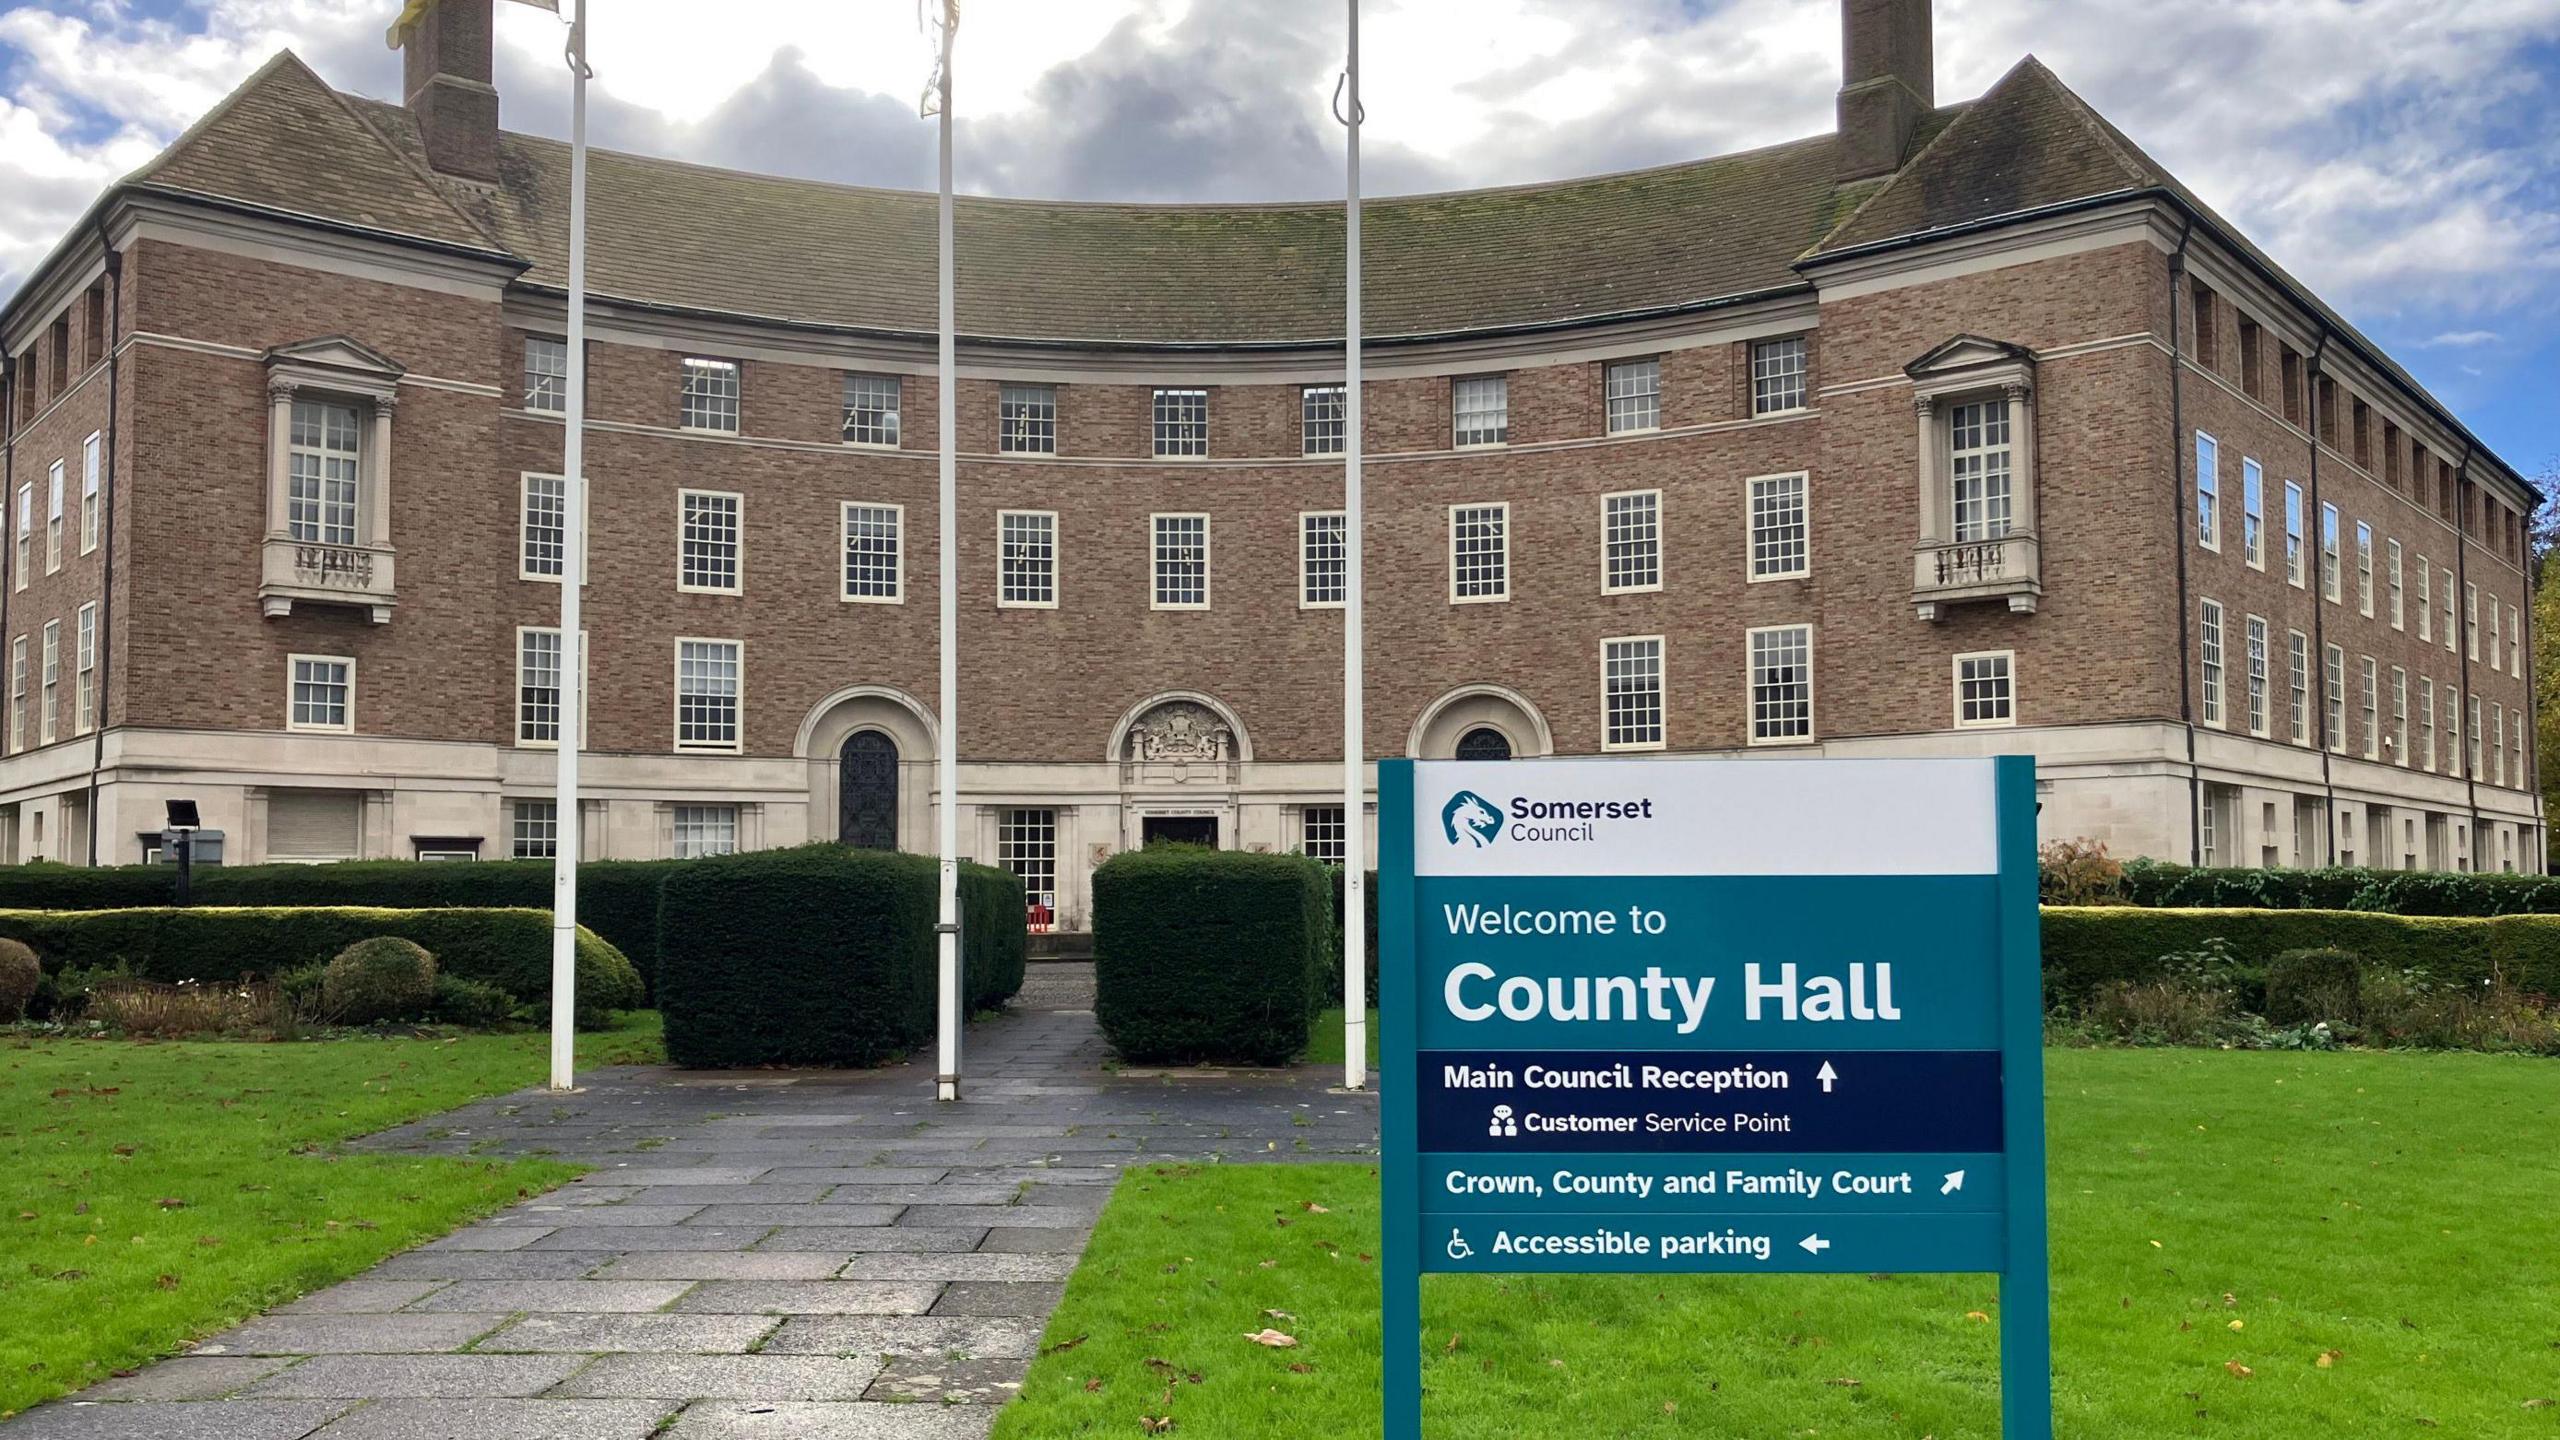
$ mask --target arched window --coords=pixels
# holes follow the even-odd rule
[[[1479,726],[1468,731],[1458,740],[1454,758],[1471,761],[1507,761],[1513,757],[1511,742],[1503,733],[1490,727]]]
[[[862,848],[895,849],[897,845],[899,758],[895,742],[881,730],[857,730],[846,738],[839,753],[839,838],[842,843]]]

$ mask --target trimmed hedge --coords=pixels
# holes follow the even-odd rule
[[[933,857],[820,845],[679,862],[667,875],[660,894],[666,926],[657,991],[671,1061],[696,1069],[772,1065],[873,1065],[931,1041],[936,1020],[938,867]],[[1023,891],[1011,873],[973,864],[962,868],[964,985],[973,1010],[999,1006],[1020,989],[1027,950]]]
[[[2363,868],[2282,869],[2198,868],[2147,860],[2126,862],[2116,899],[2120,904],[2149,908],[2244,908],[2352,910],[2415,916],[2491,916],[2509,914],[2560,914],[2560,876],[2473,872],[2409,871]]]
[[[1374,1010],[1379,1004],[1379,883],[1377,870],[1365,871],[1364,903],[1366,928],[1366,1005]],[[1328,865],[1331,917],[1327,940],[1329,974],[1338,977],[1341,966],[1340,945],[1342,908],[1344,901],[1346,869],[1339,865]],[[1319,990],[1328,998],[1338,996],[1342,987],[1339,978],[1326,980]]]
[[[2560,917],[2536,915],[2482,917],[2402,916],[2360,911],[2297,909],[2147,909],[2131,907],[2047,907],[2043,912],[2044,983],[2049,1008],[2077,1009],[2108,985],[2160,979],[2162,956],[2195,951],[2210,939],[2228,942],[2236,961],[2263,984],[2267,967],[2287,952],[2318,949],[2348,950],[2383,970],[2422,969],[2439,981],[2479,984],[2495,976],[2527,993],[2560,994]]]
[[[0,910],[0,935],[33,947],[49,975],[68,967],[124,967],[137,978],[173,983],[186,979],[231,981],[253,975],[273,977],[307,966],[321,965],[355,942],[390,935],[414,941],[435,955],[442,973],[495,986],[529,1003],[547,1008],[551,967],[551,916],[544,910],[501,908],[394,909],[363,907],[242,908],[191,906],[68,911]],[[620,950],[582,927],[577,943],[578,1025],[601,1029],[613,1010],[637,1007],[644,998],[640,978]]]
[[[1124,1058],[1143,1063],[1238,1062],[1270,1065],[1291,1060],[1307,1047],[1311,1015],[1339,992],[1321,970],[1337,950],[1325,939],[1334,911],[1323,866],[1300,857],[1161,845],[1114,856],[1092,876],[1097,1018],[1106,1037]]]

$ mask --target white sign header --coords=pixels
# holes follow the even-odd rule
[[[1998,870],[1996,766],[1988,759],[1695,760],[1598,758],[1488,762],[1420,762],[1414,767],[1415,872],[1427,876],[1992,874]]]

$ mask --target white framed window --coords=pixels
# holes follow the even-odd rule
[[[2243,560],[2250,568],[2263,570],[2265,566],[2264,509],[2264,469],[2256,459],[2244,457],[2242,469],[2243,489]]]
[[[16,515],[12,572],[14,590],[24,591],[28,586],[32,555],[33,513],[33,481],[22,483],[17,493]]]
[[[700,357],[686,357],[682,360],[679,423],[681,429],[734,435],[740,428],[740,370],[736,362]]]
[[[1057,454],[1057,393],[1055,385],[1005,384],[999,390],[999,451],[1008,454]]]
[[[2268,736],[2270,725],[2269,698],[2270,668],[2269,628],[2263,617],[2251,615],[2244,618],[2244,719],[2249,734],[2261,737]]]
[[[2219,514],[2218,440],[2199,429],[2195,434],[2196,454],[2195,491],[2196,499],[2196,533],[2198,545],[2209,551],[2219,551],[2221,547]]]
[[[2434,637],[2431,561],[2426,555],[2417,556],[2415,579],[2415,608],[2418,636],[2421,641],[2431,643]]]
[[[2469,697],[2468,774],[2476,780],[2481,777],[2483,769],[2483,698],[2475,693]]]
[[[520,521],[519,578],[530,580],[558,582],[565,577],[566,538],[566,481],[564,476],[525,472],[520,480]],[[581,526],[582,554],[584,550],[584,534],[592,527]]]
[[[527,335],[523,347],[523,408],[536,413],[561,414],[567,409],[568,351],[565,339]]]
[[[1955,728],[1962,729],[2014,726],[2014,652],[2004,650],[1955,655],[1952,662]]]
[[[2381,747],[2378,664],[2374,657],[2364,656],[2359,658],[2359,714],[2361,722],[2362,754],[2368,760],[2379,759]]]
[[[101,521],[101,467],[102,463],[101,434],[93,431],[83,440],[80,503],[80,553],[86,555],[94,552],[100,543]]]
[[[2355,527],[2358,612],[2368,618],[2375,615],[2375,562],[2373,533],[2369,523],[2359,521]]]
[[[2335,505],[2324,503],[2321,508],[2321,579],[2323,595],[2332,604],[2342,600],[2342,582],[2340,560],[2339,511]]]
[[[1660,428],[1661,367],[1657,358],[1646,358],[1608,364],[1603,373],[1605,433],[1616,434],[1650,431]]]
[[[1606,638],[1602,643],[1604,720],[1603,750],[1646,750],[1663,748],[1665,741],[1665,710],[1664,637],[1658,636]]]
[[[1054,914],[1057,902],[1056,879],[1057,839],[1054,809],[1010,808],[998,812],[998,862],[1022,881],[1027,909]]]
[[[1452,386],[1453,443],[1458,448],[1508,444],[1508,385],[1506,376],[1496,375],[1453,379]]]
[[[2386,542],[2388,611],[2391,626],[2396,631],[2405,630],[2405,594],[2404,553],[2402,544],[2397,539]]]
[[[1801,578],[1810,574],[1808,475],[1800,473],[1753,477],[1746,482],[1749,531],[1749,581]]]
[[[2289,688],[2290,692],[2289,731],[2292,742],[2298,745],[2310,744],[2311,715],[2310,648],[2308,636],[2300,630],[2290,630],[2288,636]]]
[[[1152,607],[1156,609],[1208,609],[1210,604],[1210,516],[1199,513],[1161,513],[1150,516],[1152,543]]]
[[[356,543],[362,453],[357,411],[353,406],[309,399],[295,399],[290,408],[287,514],[290,537],[305,544],[351,545]]]
[[[2224,611],[2219,601],[2204,599],[2199,602],[2199,658],[2201,673],[2201,719],[2205,725],[2220,729],[2224,724]]]
[[[289,657],[288,729],[299,731],[352,732],[354,659],[350,658],[296,654]]]
[[[58,573],[63,561],[66,463],[57,459],[48,467],[48,505],[46,539],[46,574]]]
[[[1661,491],[1643,490],[1603,495],[1603,593],[1657,592],[1663,585],[1662,560]]]
[[[1453,505],[1449,507],[1450,602],[1457,604],[1501,602],[1510,599],[1508,580],[1508,503],[1483,505]]]
[[[1058,515],[1054,511],[998,511],[999,537],[999,572],[998,605],[1003,608],[1056,608],[1058,601]]]
[[[74,648],[74,734],[87,734],[93,729],[95,721],[93,698],[97,657],[97,603],[89,602],[80,606],[76,612]]]
[[[2284,490],[2285,562],[2288,583],[2298,589],[2306,585],[2305,529],[2304,492],[2297,482],[2286,482]]]
[[[2006,537],[2013,522],[2013,458],[2011,406],[2004,396],[1957,404],[1949,409],[1949,471],[1956,542],[1975,543]]]
[[[2502,669],[2503,646],[2501,640],[2500,605],[2493,594],[2488,598],[2487,611],[2487,662],[2494,673]]]
[[[2525,733],[2527,726],[2527,717],[2525,711],[2519,710],[2513,714],[2512,740],[2512,768],[2510,773],[2513,785],[2521,789],[2532,788],[2525,757]]]
[[[738,851],[738,808],[734,805],[677,805],[672,807],[673,853],[677,859],[703,858],[733,854]]]
[[[1342,864],[1347,852],[1344,806],[1305,806],[1301,811],[1301,852],[1311,859],[1328,864]]]
[[[1344,511],[1301,512],[1299,518],[1301,609],[1344,607],[1347,596],[1347,518]]]
[[[2526,673],[2522,662],[2521,643],[2524,634],[2519,610],[2511,605],[2508,609],[2508,646],[2509,662],[2508,673],[2522,679]]]
[[[840,597],[846,602],[898,604],[903,602],[903,505],[845,502],[840,505],[843,557]]]
[[[1747,633],[1750,744],[1802,743],[1813,738],[1812,626],[1800,624],[1750,629]]]
[[[2391,758],[2395,764],[2405,767],[2410,764],[2409,743],[2409,692],[2408,675],[2405,668],[2396,666],[2392,669],[2390,687],[2391,719]]]
[[[1752,414],[1758,416],[1786,413],[1809,407],[1809,346],[1805,337],[1795,336],[1754,342],[1751,347],[1752,391]]]
[[[1307,456],[1341,454],[1346,447],[1347,407],[1346,386],[1336,385],[1304,385],[1301,392],[1302,454]]]
[[[742,641],[688,638],[675,641],[675,747],[678,751],[737,752],[741,749]]]
[[[22,634],[12,639],[9,703],[9,749],[14,753],[25,749],[25,714],[29,674],[28,637]]]
[[[1209,454],[1208,392],[1204,389],[1159,389],[1153,391],[1153,454],[1159,458],[1202,458]]]
[[[528,799],[509,801],[510,857],[518,859],[551,859],[557,857],[558,813],[556,799]]]
[[[2462,773],[2462,745],[2461,696],[2458,687],[2448,684],[2444,692],[2445,720],[2445,773],[2458,778]]]
[[[2490,753],[2491,784],[2502,786],[2506,784],[2505,743],[2506,715],[2503,703],[2493,702],[2491,706],[2490,723],[2487,734]]]
[[[843,382],[841,440],[850,445],[894,449],[900,447],[902,383],[897,375],[846,373]]]
[[[679,490],[679,592],[737,594],[742,592],[741,542],[743,497],[739,493]]]
[[[48,620],[41,629],[41,664],[38,727],[40,745],[50,745],[57,740],[57,719],[60,664],[60,638],[61,626],[59,620]]]
[[[2423,769],[2431,773],[2436,770],[2438,763],[2435,709],[2435,688],[2431,677],[2422,677],[2418,680],[2417,701],[2417,714],[2419,729],[2419,761]]]
[[[2455,651],[2457,645],[2455,591],[2456,570],[2449,566],[2439,570],[2439,588],[2441,596],[2441,639],[2445,649],[2450,653]]]
[[[2329,645],[2324,648],[2323,667],[2324,717],[2326,732],[2326,749],[2336,753],[2345,753],[2348,744],[2346,706],[2346,674],[2345,657],[2342,648],[2336,645]]]
[[[2476,662],[2480,659],[2479,632],[2479,593],[2476,583],[2465,582],[2463,589],[2464,599],[2464,653],[2467,659]]]
[[[563,657],[562,633],[557,627],[519,627],[517,666],[517,746],[531,749],[556,747],[561,737]],[[583,716],[587,708],[588,688],[581,686],[582,744],[585,731]]]

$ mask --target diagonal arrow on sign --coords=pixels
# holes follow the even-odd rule
[[[1964,1170],[1946,1173],[1941,1191],[1941,1195],[1949,1195],[1960,1191],[1963,1187],[1966,1175]]]

